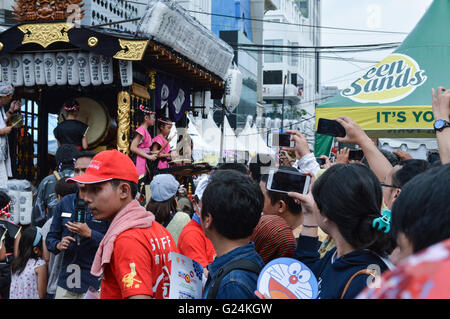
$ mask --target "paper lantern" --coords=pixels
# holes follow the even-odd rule
[[[1,80],[5,82],[11,82],[12,80],[12,73],[11,60],[11,56],[9,55],[5,55],[1,57],[0,58],[1,76]]]
[[[67,83],[67,54],[63,52],[60,52],[56,54],[56,83],[59,85],[66,85]]]
[[[46,84],[49,86],[53,86],[56,85],[56,58],[54,53],[44,53],[44,68]]]
[[[102,84],[101,69],[100,59],[100,55],[91,52],[90,54],[89,52],[89,59],[90,77],[92,85],[97,86],[101,84]]]
[[[23,79],[22,58],[20,54],[15,54],[11,56],[11,61],[12,73],[11,82],[15,87],[20,86],[22,86],[24,82]]]
[[[9,209],[9,213],[12,215],[9,218],[9,220],[17,224],[19,223],[20,217],[20,203],[19,198],[20,200],[20,191],[16,190],[8,189],[7,192],[11,200],[11,204]]]
[[[22,57],[22,62],[23,72],[24,82],[25,86],[34,86],[35,84],[34,63],[34,58],[33,54],[23,54]]]
[[[81,86],[86,87],[84,86],[89,86],[91,83],[89,65],[89,53],[79,52],[77,55],[78,68],[79,72],[79,82]]]
[[[102,83],[105,84],[109,84],[113,83],[113,62],[111,57],[101,56],[101,75]]]
[[[119,60],[119,70],[121,81],[122,87],[131,86],[133,82],[133,76],[132,61],[124,60]]]
[[[44,62],[44,55],[41,53],[35,53],[34,56],[34,67],[35,83],[38,85],[45,85],[46,83],[45,77]]]
[[[70,52],[68,53],[67,54],[67,62],[66,64],[67,68],[67,72],[68,84],[71,85],[77,85],[80,83],[79,78],[78,56],[79,55],[75,52]]]
[[[19,198],[20,206],[20,224],[24,225],[28,225],[31,224],[32,214],[33,201],[33,197],[32,192],[28,191],[21,191],[20,194]]]
[[[229,69],[226,79],[226,84],[224,100],[224,104],[228,111],[232,113],[239,103],[242,87],[242,73],[237,69]]]

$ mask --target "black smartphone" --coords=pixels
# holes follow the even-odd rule
[[[349,160],[353,160],[360,161],[364,156],[364,154],[362,150],[354,150],[354,149],[349,151]]]
[[[310,175],[305,175],[297,171],[286,170],[282,169],[277,170],[272,170],[269,174],[266,188],[271,191],[285,193],[291,192],[295,192],[303,194],[307,194],[310,181]]]
[[[326,161],[324,158],[316,157],[316,161],[317,161],[319,165],[323,165],[327,162]]]
[[[334,120],[325,119],[323,118],[319,118],[317,132],[319,134],[336,137],[345,137],[346,133],[344,128],[341,124]]]
[[[291,139],[291,135],[290,134],[282,133],[273,133],[270,137],[270,139],[269,144],[273,147],[294,147],[294,142],[289,139]]]

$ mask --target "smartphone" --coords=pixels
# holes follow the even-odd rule
[[[334,120],[325,119],[323,118],[319,118],[317,132],[319,134],[336,137],[345,137],[346,133],[344,128],[341,124]]]
[[[364,156],[364,154],[362,150],[354,150],[354,149],[349,151],[349,160],[353,160],[360,161]]]
[[[323,165],[327,162],[326,161],[324,158],[316,157],[316,161],[317,161],[319,165]]]
[[[302,174],[298,171],[279,169],[277,170],[272,170],[269,174],[266,188],[271,191],[284,193],[293,192],[301,193],[302,194],[306,194],[308,191],[310,180],[310,176]]]
[[[269,136],[269,145],[271,145],[273,147],[294,147],[294,142],[289,139],[291,139],[291,135],[290,134],[282,133],[273,133],[273,134]]]

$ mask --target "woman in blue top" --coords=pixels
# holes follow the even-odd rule
[[[298,239],[295,257],[309,266],[314,273],[319,283],[319,293],[318,298],[328,299],[347,298],[354,298],[368,285],[376,285],[379,275],[388,268],[389,261],[387,257],[394,247],[389,236],[382,230],[373,227],[374,219],[381,217],[382,191],[380,183],[375,175],[367,166],[360,164],[336,164],[325,171],[313,185],[308,194],[288,193],[302,205],[305,216],[302,231]],[[318,250],[321,244],[318,240],[318,226],[334,239],[337,246],[320,258]]]

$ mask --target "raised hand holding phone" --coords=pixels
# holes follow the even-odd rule
[[[289,170],[282,168],[276,170],[272,170],[269,174],[266,186],[268,190],[276,192],[286,193],[293,192],[297,192],[302,194],[306,194],[309,188],[310,182],[310,175],[302,174],[296,169]]]
[[[367,135],[361,128],[358,124],[349,117],[344,116],[334,119],[344,127],[346,134],[344,137],[336,137],[336,141],[344,143],[355,144],[362,146],[362,144],[369,142],[372,143],[370,139]]]
[[[291,141],[295,142],[294,147],[290,148],[288,148],[284,147],[283,150],[294,152],[295,152],[296,158],[300,160],[301,158],[310,153],[310,149],[307,141],[305,136],[300,132],[295,130],[286,130],[286,133],[291,135]]]
[[[346,133],[345,128],[338,122],[334,120],[319,118],[317,130],[318,135],[319,134],[336,137],[345,137]]]
[[[312,186],[314,182],[315,178],[313,172],[306,172],[305,175],[310,175],[310,181],[308,191],[306,194],[302,194],[295,192],[289,192],[288,196],[292,197],[296,203],[302,206],[302,211],[304,214],[303,228],[301,233],[306,236],[317,237],[318,235],[318,229],[317,222],[315,218],[315,214],[319,214],[319,210],[311,192]]]

